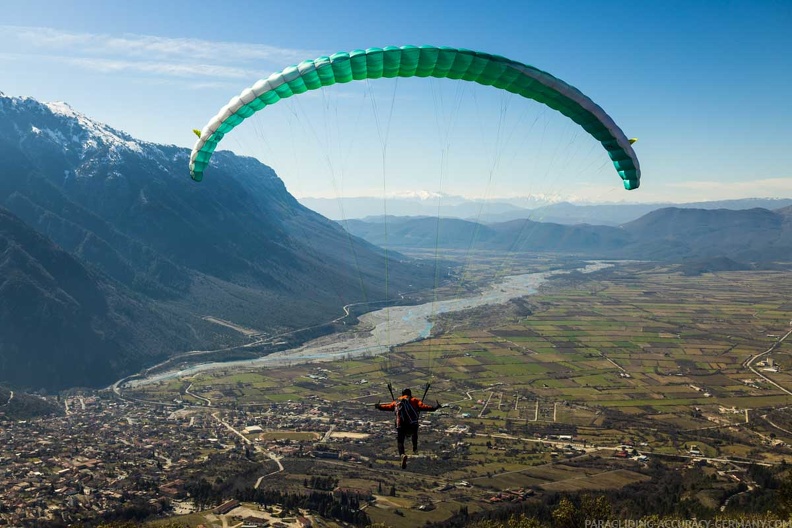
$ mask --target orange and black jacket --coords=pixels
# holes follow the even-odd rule
[[[397,405],[400,401],[407,400],[411,406],[416,412],[421,411],[433,412],[438,409],[436,407],[424,404],[419,398],[402,395],[398,399],[386,404],[376,404],[376,409],[384,411],[395,411]],[[402,426],[400,413],[396,413],[396,426],[397,428]]]

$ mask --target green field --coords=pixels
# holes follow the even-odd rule
[[[450,314],[447,319],[459,325],[453,332],[396,348],[387,358],[360,359],[327,364],[327,379],[319,381],[308,377],[317,367],[306,365],[274,370],[193,376],[193,392],[217,403],[232,400],[245,405],[297,401],[313,396],[329,400],[379,398],[387,396],[380,384],[360,385],[361,380],[389,380],[398,386],[419,385],[433,379],[433,395],[446,401],[459,401],[460,410],[481,410],[480,404],[462,402],[457,394],[473,390],[486,391],[496,384],[500,405],[511,410],[500,415],[504,419],[531,415],[527,398],[571,402],[591,408],[618,409],[632,414],[678,412],[695,407],[718,405],[755,409],[790,404],[792,398],[764,380],[751,384],[744,380],[757,377],[740,365],[749,357],[766,351],[780,334],[787,332],[792,315],[792,283],[783,272],[737,272],[691,277],[655,270],[637,272],[621,268],[571,288],[557,288],[529,299],[536,308],[529,317],[513,317],[505,309],[496,324],[481,329],[477,320],[468,320],[465,314]],[[185,382],[174,381],[146,389],[149,398],[169,399]],[[792,381],[782,366],[789,363],[791,346],[784,344],[776,355],[783,371],[769,374],[784,383]],[[184,400],[199,403],[187,395]],[[566,413],[573,422],[575,413]]]

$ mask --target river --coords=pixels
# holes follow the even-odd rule
[[[251,360],[202,363],[182,369],[153,374],[145,378],[130,380],[125,383],[129,388],[213,370],[245,369],[267,367],[280,367],[294,364],[333,360],[366,355],[378,355],[387,352],[390,347],[429,337],[433,324],[430,319],[439,314],[464,310],[481,306],[503,304],[514,298],[535,294],[540,286],[552,276],[569,272],[555,271],[508,276],[474,296],[426,303],[419,305],[390,307],[360,315],[358,327],[363,330],[332,334],[309,341],[297,348],[282,351]],[[577,270],[584,273],[590,273],[613,265],[613,263],[597,261]]]

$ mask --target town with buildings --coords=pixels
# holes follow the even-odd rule
[[[16,421],[0,420],[0,525],[13,526],[68,524],[84,520],[123,517],[119,512],[137,507],[143,516],[175,511],[190,511],[195,506],[187,500],[187,478],[200,472],[195,470],[214,456],[252,459],[251,449],[265,449],[265,444],[247,440],[262,428],[251,424],[260,421],[243,412],[193,412],[164,407],[141,405],[104,396],[91,395],[64,399],[64,415]],[[279,426],[286,428],[328,429],[327,421],[300,404],[290,404],[289,409],[277,414],[270,408],[259,417],[266,423],[275,415],[280,416]],[[277,446],[274,441],[269,456],[299,455],[299,447]],[[364,425],[363,429],[374,432],[373,427]]]
[[[275,403],[242,409],[176,405],[154,405],[121,399],[108,391],[59,398],[63,414],[23,420],[0,419],[0,526],[57,526],[123,519],[140,520],[199,511],[207,516],[206,527],[226,525],[219,520],[223,515],[243,526],[326,526],[324,519],[308,509],[285,511],[273,506],[254,508],[235,499],[231,492],[218,502],[203,500],[197,483],[216,483],[245,476],[245,485],[253,491],[270,487],[287,490],[291,484],[310,486],[326,477],[322,490],[335,495],[352,494],[365,504],[388,495],[396,464],[382,461],[394,450],[392,416],[372,411],[343,415],[334,403],[313,396],[310,401]],[[649,444],[627,441],[614,448],[596,447],[556,427],[551,435],[535,434],[522,442],[519,453],[507,440],[516,438],[508,434],[476,434],[476,426],[456,412],[423,417],[431,458],[420,459],[418,471],[435,479],[426,485],[436,494],[448,494],[489,505],[528,500],[536,491],[525,487],[501,489],[480,485],[484,475],[471,478],[437,478],[438,474],[462,471],[470,462],[471,444],[479,436],[487,460],[514,459],[519,456],[538,456],[535,463],[552,464],[585,456],[598,450],[629,474],[648,463]],[[353,477],[356,489],[327,476],[321,467],[346,469],[352,477],[371,465],[367,482],[379,484],[366,487]],[[718,463],[724,479],[745,480],[745,467],[728,463]],[[438,504],[427,492],[414,501],[415,510],[430,511]],[[692,444],[683,455],[691,461],[704,455]],[[437,472],[426,469],[432,464],[439,464]]]

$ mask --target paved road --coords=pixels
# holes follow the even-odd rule
[[[762,357],[766,356],[772,352],[785,340],[792,334],[792,329],[775,342],[769,349],[764,352],[751,357],[743,363],[743,367],[750,369],[753,373],[792,397],[792,391],[789,390],[783,387],[765,375],[756,370],[752,365],[757,360]]]
[[[334,423],[333,425],[331,425],[329,429],[324,435],[320,442],[324,443],[329,441],[331,435],[334,430],[335,430],[336,426]]]
[[[253,487],[258,489],[263,479],[274,474],[284,471],[284,468],[279,457],[275,454],[264,449],[260,445],[254,444],[242,433],[220,418],[218,413],[213,413],[211,416],[213,417],[230,431],[242,438],[243,442],[249,445],[252,445],[255,451],[265,454],[278,465],[278,470],[261,476]]]
[[[9,405],[11,402],[14,396],[14,393],[11,389],[9,397],[6,403],[1,406],[0,407]]]
[[[249,445],[252,445],[252,443],[245,435],[223,420],[219,417],[219,413],[212,413],[211,416],[215,418],[218,422],[225,426],[228,430],[237,435],[241,438],[243,442]]]
[[[761,415],[762,420],[763,419],[769,424],[773,427],[788,434],[792,437],[792,431],[791,431],[780,426],[775,423],[769,419],[767,414]]]
[[[211,400],[194,393],[190,392],[190,388],[191,390],[193,385],[191,382],[190,384],[185,390],[185,394],[186,394],[195,398],[201,400],[205,402],[207,406],[211,406]]]
[[[254,484],[254,489],[258,489],[265,478],[278,473],[284,471],[284,468],[281,462],[279,457],[273,453],[267,451],[267,454],[271,460],[272,460],[278,465],[279,469],[270,473],[263,475],[257,479],[255,486]]]
[[[483,415],[489,404],[494,392],[491,391],[479,414],[478,416],[480,419]]]

